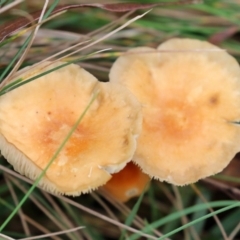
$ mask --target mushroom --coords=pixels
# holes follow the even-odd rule
[[[130,199],[137,196],[140,196],[144,190],[147,190],[150,180],[149,176],[143,173],[139,167],[132,162],[129,162],[121,171],[112,175],[112,177],[102,188],[112,196],[116,199],[122,202],[126,202]]]
[[[95,91],[99,93],[75,131],[73,133],[62,150],[49,168],[39,184],[43,189],[56,194],[77,195],[88,192],[104,184],[111,178],[111,174],[121,170],[131,159],[136,148],[136,137],[140,133],[142,121],[141,112],[141,106],[128,90],[118,84],[98,82],[95,77],[77,65],[70,64],[38,78],[11,91],[0,97],[0,148],[2,154],[14,168],[18,172],[34,180],[39,176],[68,134],[92,98]],[[62,61],[49,66],[49,62],[29,70],[25,69],[20,77],[24,80],[43,72],[63,64]]]
[[[207,42],[194,39],[171,39],[160,45],[157,49],[143,47],[132,49],[118,58],[110,70],[110,82],[120,83],[127,87],[138,99],[142,105],[143,119],[142,131],[138,139],[138,144],[133,160],[142,168],[144,172],[157,179],[177,185],[183,185],[193,183],[201,179],[217,173],[223,170],[234,156],[240,149],[240,69],[236,60],[225,51]]]

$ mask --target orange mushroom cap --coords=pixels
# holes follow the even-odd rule
[[[134,197],[139,196],[140,196],[145,189],[146,191],[150,181],[150,180],[149,176],[143,173],[140,168],[130,161],[120,172],[116,173],[113,174],[111,179],[103,186],[103,189],[107,191],[111,195],[118,200],[122,202],[125,202]]]
[[[97,97],[60,153],[53,162],[40,182],[40,186],[51,192],[72,195],[76,195],[87,192],[104,184],[111,178],[111,174],[121,170],[132,157],[136,148],[136,137],[140,132],[142,123],[140,106],[137,100],[123,87],[118,84],[98,82],[95,77],[77,65],[71,64],[41,77],[18,88],[0,97],[0,147],[2,155],[12,164],[15,170],[28,177],[35,180],[46,166],[89,103],[95,91],[99,92]],[[20,77],[24,80],[45,71],[64,63],[59,62],[47,67],[45,64],[23,73]]]
[[[223,170],[234,156],[240,149],[240,127],[238,123],[240,119],[240,69],[236,60],[225,51],[207,42],[191,39],[172,39],[160,45],[157,50],[143,47],[131,50],[116,60],[110,72],[110,81],[124,84],[136,96],[142,105],[143,117],[143,128],[139,138],[136,152],[133,159],[142,168],[144,172],[157,179],[178,185],[183,185],[195,182],[200,179],[217,173]]]

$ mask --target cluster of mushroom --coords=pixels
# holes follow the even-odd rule
[[[38,177],[87,105],[94,93],[98,92],[97,97],[64,147],[41,180],[39,185],[50,192],[69,195],[78,195],[102,186],[120,200],[125,201],[130,197],[140,194],[149,181],[148,176],[177,185],[189,184],[222,171],[240,149],[240,69],[237,61],[225,51],[207,42],[190,39],[171,39],[162,44],[158,48],[140,47],[130,50],[117,59],[110,71],[110,81],[106,83],[100,82],[92,75],[77,65],[71,64],[41,77],[14,90],[0,97],[0,148],[3,156],[13,165],[15,170],[34,180]],[[19,76],[24,80],[61,64],[60,62],[52,64],[48,62],[29,71],[25,69]],[[140,166],[142,173],[136,165]]]

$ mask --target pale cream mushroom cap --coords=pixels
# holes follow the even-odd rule
[[[126,89],[118,84],[98,82],[95,77],[77,65],[71,64],[39,78],[16,89],[0,97],[0,147],[2,155],[12,164],[15,170],[28,177],[35,180],[46,166],[89,103],[95,92],[99,92],[97,97],[59,155],[54,161],[41,181],[39,185],[50,192],[71,195],[76,195],[87,192],[104,184],[111,178],[111,174],[121,170],[132,157],[136,148],[136,137],[140,133],[142,121],[140,104]],[[21,78],[25,79],[64,63],[56,63],[46,68],[42,66],[24,72]]]
[[[110,81],[123,84],[135,95],[142,104],[143,112],[143,129],[138,141],[137,149],[133,160],[140,165],[144,172],[157,179],[178,185],[190,184],[200,179],[217,173],[223,170],[234,156],[240,149],[240,126],[234,122],[240,122],[240,69],[236,60],[223,50],[207,42],[191,39],[172,39],[160,45],[155,53],[143,52],[142,48],[131,50],[116,60],[110,72]]]

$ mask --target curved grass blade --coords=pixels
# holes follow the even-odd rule
[[[62,231],[55,232],[47,234],[35,236],[33,237],[22,238],[18,240],[32,240],[37,239],[46,238],[54,236],[61,235],[68,233],[74,232],[85,228],[84,226],[79,226],[81,227],[77,227],[70,229]]]
[[[143,197],[146,191],[144,190],[133,207],[133,208],[125,222],[126,225],[129,226],[130,226],[134,219],[139,209],[142,202]],[[120,239],[121,240],[122,240],[126,239],[125,234],[126,236],[126,229],[124,229],[121,234]],[[145,188],[146,190],[146,187]]]
[[[191,4],[200,3],[203,1],[199,0],[185,0],[183,1],[173,2],[151,3],[147,4],[135,3],[123,3],[105,4],[95,3],[75,4],[71,4],[59,6],[52,10],[50,14],[47,12],[49,15],[56,14],[57,13],[67,10],[86,7],[98,8],[112,12],[124,12],[138,10],[148,9],[156,7],[172,6],[176,5]],[[16,20],[6,24],[0,27],[0,42],[17,30],[18,30],[31,24],[31,20],[30,22],[29,19],[24,18],[20,18]],[[41,14],[41,11],[39,11],[32,14],[31,15],[32,19],[34,19],[34,21],[38,20]]]
[[[32,37],[32,34],[30,34],[27,38],[22,46],[18,51],[12,60],[8,65],[1,75],[0,78],[0,83],[1,83],[8,72],[12,67],[18,58],[23,52],[29,43]]]
[[[175,220],[180,218],[182,216],[204,210],[204,209],[208,209],[210,207],[214,208],[215,207],[225,207],[219,210],[222,212],[235,207],[240,207],[240,202],[238,201],[214,201],[207,204],[204,204],[206,203],[196,205],[188,208],[185,208],[184,210],[173,213],[161,219],[150,224],[144,228],[143,227],[142,232],[146,233],[150,233],[150,229],[158,228],[163,225],[169,222],[171,222]],[[210,214],[206,215],[183,226],[182,227],[186,226],[187,227],[201,221],[214,215],[219,213],[218,210]],[[128,240],[134,240],[138,239],[139,235],[135,234],[128,238],[130,239]],[[166,238],[167,237],[171,235],[169,235],[165,235],[161,236]],[[180,231],[184,229],[181,229],[177,231]],[[165,238],[161,238],[159,239],[163,239]],[[187,225],[190,224],[192,224],[191,225]]]
[[[231,204],[231,205],[220,209],[206,215],[199,218],[184,225],[166,234],[159,238],[159,240],[162,240],[178,232],[199,222],[218,214],[224,212],[233,208],[240,207],[240,202],[236,202],[235,204]]]
[[[34,80],[35,80],[40,77],[50,73],[54,71],[64,67],[71,64],[82,60],[97,53],[102,52],[104,51],[102,50],[95,52],[80,58],[75,59],[72,61],[67,62],[60,65],[44,72],[37,75],[28,79],[23,81],[23,79],[21,78],[19,78],[5,86],[0,90],[0,96],[1,96],[17,88]]]

